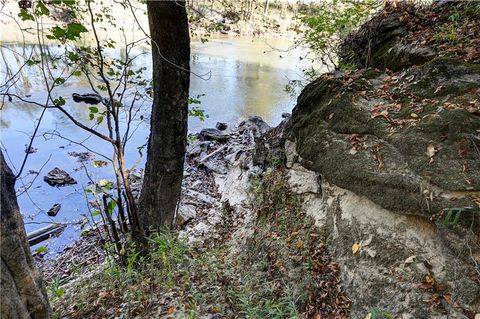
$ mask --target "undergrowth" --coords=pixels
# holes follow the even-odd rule
[[[208,249],[197,249],[189,247],[175,233],[167,232],[153,235],[149,240],[150,254],[144,257],[132,250],[128,252],[127,267],[121,266],[112,259],[108,259],[101,271],[70,285],[65,286],[66,294],[52,297],[56,317],[85,318],[107,318],[114,317],[135,318],[199,318],[206,315],[218,318],[320,318],[346,318],[351,301],[343,294],[338,280],[340,267],[333,263],[314,226],[313,221],[302,212],[300,203],[286,185],[283,169],[274,169],[255,182],[252,188],[252,208],[257,216],[253,234],[240,249],[240,253],[233,253],[227,242]]]

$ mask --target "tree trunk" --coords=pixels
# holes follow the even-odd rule
[[[34,266],[29,245],[27,239],[23,221],[19,209],[14,188],[16,179],[12,172],[5,162],[2,152],[0,150],[0,187],[1,205],[0,209],[1,229],[0,239],[1,273],[0,311],[2,319],[15,319],[32,318],[37,319],[50,318],[50,309],[45,289],[40,276]]]
[[[189,64],[190,56],[190,42],[187,15],[184,1],[147,1],[147,6],[152,44],[153,70],[153,101],[150,132],[144,181],[139,202],[139,213],[142,225],[147,229],[159,230],[162,226],[171,226],[180,197],[183,174],[187,129],[190,68]]]

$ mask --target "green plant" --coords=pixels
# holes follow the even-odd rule
[[[446,226],[452,226],[457,225],[460,221],[461,216],[463,216],[468,215],[466,214],[473,215],[478,214],[480,217],[480,208],[466,207],[462,207],[464,208],[452,208],[448,209],[445,217],[442,223]]]
[[[457,34],[459,25],[461,18],[461,14],[457,11],[453,12],[448,18],[449,23],[440,25],[437,32],[432,37],[435,41],[440,43],[445,42],[451,45],[455,45],[457,42],[458,36]]]
[[[358,67],[352,64],[343,64],[337,58],[340,45],[343,39],[349,34],[356,29],[383,6],[383,1],[373,0],[358,1],[356,0],[334,0],[330,1],[323,1],[319,3],[312,3],[302,8],[295,18],[304,30],[301,38],[297,41],[297,45],[307,46],[314,57],[313,61],[320,62],[320,67],[311,67],[303,70],[304,80],[292,80],[285,86],[285,91],[293,95],[303,88],[305,84],[318,77],[324,71],[320,71],[323,67],[339,69],[343,71],[355,69]]]
[[[370,316],[370,319],[395,319],[395,315],[387,311],[377,308],[370,308],[369,312]]]
[[[116,256],[122,257],[120,251],[126,242],[143,235],[143,229],[138,223],[137,208],[128,177],[129,173],[124,160],[128,142],[132,135],[132,126],[134,122],[143,120],[138,102],[151,99],[146,92],[147,80],[143,77],[146,67],[138,65],[137,61],[142,54],[134,53],[135,48],[148,43],[147,39],[134,39],[117,44],[111,33],[102,33],[102,22],[107,23],[119,33],[125,33],[123,27],[117,26],[115,17],[110,6],[95,3],[91,0],[83,2],[72,0],[57,0],[53,1],[40,0],[36,1],[22,1],[18,13],[9,17],[15,20],[22,31],[27,29],[36,36],[36,43],[31,50],[25,42],[22,46],[23,51],[15,55],[19,65],[17,72],[2,85],[0,97],[9,103],[21,102],[43,109],[30,140],[30,148],[46,110],[54,110],[66,118],[74,125],[109,145],[112,155],[96,154],[103,157],[111,164],[114,181],[97,186],[103,190],[93,189],[88,195],[99,192],[100,202],[86,217],[94,219],[93,224],[102,223],[106,231],[103,240],[114,242]],[[93,105],[71,108],[71,99],[65,95],[65,89],[79,78],[88,84],[90,92],[97,98],[88,103]],[[40,99],[34,99],[17,90],[14,84],[23,82],[23,68],[36,72],[45,88]],[[51,138],[63,138],[85,148],[84,141],[75,141],[76,137],[68,138],[55,130],[44,133]],[[124,49],[118,58],[110,53],[110,49]],[[58,12],[68,13],[68,19],[57,19]],[[28,153],[23,159],[22,170],[27,160]],[[131,5],[128,1],[121,4],[126,8]],[[74,102],[87,102],[80,97],[80,101],[73,97]],[[116,187],[110,187],[114,182]]]
[[[59,278],[57,277],[52,281],[48,287],[48,291],[54,296],[58,298],[62,297],[65,293],[65,289],[61,287],[61,284]]]
[[[142,256],[140,251],[138,250],[135,242],[133,242],[128,248],[126,251],[127,257],[126,255],[127,265],[127,274],[129,275],[133,275],[136,268],[143,263],[144,259],[144,257]]]
[[[205,121],[209,116],[210,115],[206,114],[204,110],[199,108],[199,106],[201,102],[200,98],[206,95],[204,94],[200,94],[195,97],[189,97],[188,102],[188,104],[192,106],[189,108],[188,115],[191,117],[195,117],[199,118],[200,121]]]

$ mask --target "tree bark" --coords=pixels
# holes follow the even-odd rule
[[[0,228],[1,282],[0,305],[1,319],[22,319],[26,318],[39,319],[50,318],[50,308],[45,289],[40,276],[33,264],[33,260],[27,239],[23,221],[19,209],[14,188],[16,180],[12,172],[5,162],[2,152],[0,150],[0,192],[1,199],[0,215],[1,223]]]
[[[152,44],[153,70],[153,101],[151,121],[151,130],[149,138],[144,181],[139,202],[139,213],[142,225],[148,229],[158,230],[164,226],[171,226],[180,197],[183,174],[187,129],[190,68],[189,64],[190,56],[190,43],[187,14],[184,1],[147,1],[147,7]]]

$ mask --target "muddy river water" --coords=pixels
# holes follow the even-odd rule
[[[232,125],[241,119],[253,115],[259,115],[272,125],[280,123],[282,112],[290,112],[295,103],[295,98],[283,90],[289,80],[302,79],[301,69],[311,66],[309,59],[298,59],[306,53],[301,49],[287,50],[293,45],[291,41],[279,39],[237,38],[214,38],[206,43],[194,42],[192,46],[191,68],[194,73],[202,76],[191,75],[191,96],[203,95],[199,106],[209,116],[203,121],[195,117],[189,120],[189,131],[193,133],[205,127],[214,127],[217,122],[226,122]],[[29,156],[24,172],[24,178],[17,182],[17,190],[35,179],[35,175],[27,172],[41,172],[26,193],[22,192],[18,199],[28,232],[45,226],[50,223],[70,223],[61,235],[42,244],[47,246],[50,254],[57,252],[77,238],[81,234],[80,226],[74,222],[81,219],[88,211],[83,189],[89,183],[82,165],[71,153],[86,151],[73,142],[81,142],[93,150],[110,154],[109,146],[82,131],[56,110],[47,110],[33,147],[39,150]],[[25,146],[42,109],[36,106],[17,102],[5,103],[0,112],[1,146],[11,167],[18,169],[25,154]],[[144,120],[136,123],[136,130],[129,143],[131,151],[127,151],[127,161],[130,166],[138,159],[136,147],[145,143],[149,130],[148,116],[150,105],[145,104],[141,109],[145,114]],[[26,70],[19,90],[30,99],[41,101],[45,96],[40,74]],[[68,172],[78,183],[74,185],[59,188],[50,186],[43,181],[43,176],[54,167],[58,167]],[[4,80],[7,68],[17,63],[12,50],[20,50],[20,45],[3,43],[0,64],[0,81]],[[74,93],[91,93],[86,79],[77,78],[60,88],[62,96],[69,97]],[[90,164],[86,164],[93,179],[111,178],[110,168],[95,168]],[[70,109],[78,118],[87,120],[89,105],[81,103]],[[145,50],[137,62],[147,67],[146,75],[150,73],[150,51]],[[62,207],[57,216],[49,217],[46,213],[54,203],[60,203]],[[57,132],[68,139],[60,138],[49,133]],[[112,52],[119,55],[123,52]]]

